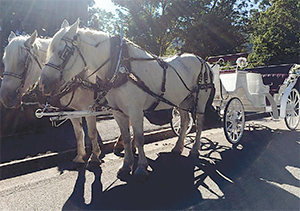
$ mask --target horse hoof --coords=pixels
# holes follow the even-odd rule
[[[193,150],[193,148],[190,152],[189,156],[194,157],[196,158],[200,156],[200,154],[198,150]]]
[[[119,155],[124,149],[123,145],[115,145],[113,150],[114,154]]]
[[[71,167],[70,165],[69,170],[76,170],[81,169],[85,167],[85,163],[72,162]]]
[[[181,155],[181,154],[183,150],[175,148],[173,148],[171,152],[173,153],[171,154],[177,155]]]
[[[92,154],[88,160],[86,167],[87,169],[91,169],[98,168],[102,162],[103,161],[99,159],[99,157],[93,154]]]
[[[82,156],[78,156],[78,154],[73,160],[74,163],[84,164],[85,162]]]
[[[88,158],[88,163],[92,163],[90,162],[94,163],[98,163],[101,164],[102,162],[99,157],[99,156],[96,155],[92,153],[89,159]]]
[[[121,180],[121,181],[125,181],[128,180],[128,179],[130,176],[131,169],[128,167],[123,167],[120,169],[119,170],[117,174],[117,178]]]
[[[135,182],[136,181],[140,183],[144,183],[148,180],[149,176],[149,172],[147,170],[144,166],[139,166],[135,171],[133,175],[134,175]]]
[[[89,163],[88,162],[85,168],[89,170],[90,170],[100,167],[100,163],[92,162]]]

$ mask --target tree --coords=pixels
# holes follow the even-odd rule
[[[79,0],[75,1],[71,0],[63,0],[65,1],[57,0],[38,0],[25,0],[27,1],[19,0],[0,0],[0,24],[1,28],[0,33],[0,55],[2,59],[2,57],[4,48],[7,44],[7,38],[11,31],[28,34],[32,33],[34,30],[38,30],[38,34],[41,36],[53,36],[60,27],[63,20],[66,19],[70,22],[74,22],[79,16],[83,22],[87,22],[88,16],[88,5],[92,5],[94,3],[93,0]]]
[[[123,8],[126,12],[119,11],[119,15],[121,15],[125,29],[126,36],[133,41],[143,47],[155,54],[159,55],[163,55],[166,53],[167,49],[172,43],[176,36],[176,31],[180,22],[177,18],[179,17],[174,12],[174,7],[181,1],[163,0],[113,0],[113,2],[117,4]]]
[[[121,14],[126,17],[124,17],[126,29],[126,36],[141,46],[158,55],[164,55],[169,53],[172,48],[184,52],[192,52],[205,57],[212,55],[218,55],[224,53],[234,53],[245,41],[245,37],[241,34],[242,30],[241,25],[244,24],[247,15],[245,9],[252,0],[244,0],[240,1],[234,0],[113,0],[114,3],[122,7],[126,12]]]
[[[251,42],[253,45],[253,52],[249,56],[249,61],[258,65],[266,65],[288,63],[300,63],[300,28],[299,30],[300,22],[300,4],[298,0],[271,0],[267,2],[267,7],[263,7],[266,11],[254,11],[249,26],[249,34],[251,34]]]
[[[245,1],[242,1],[241,4],[237,5],[237,1],[227,0],[217,0],[213,1],[208,1],[206,5],[195,0],[192,5],[193,16],[191,20],[187,23],[186,30],[183,31],[181,39],[183,39],[185,43],[183,50],[195,53],[205,58],[212,55],[216,55],[234,53],[241,51],[246,40],[243,34],[243,25],[245,21],[246,13],[242,8],[246,7]],[[235,9],[235,5],[239,7],[239,10]]]
[[[116,24],[117,20],[114,14],[110,12],[106,12],[106,10],[98,8],[90,8],[89,11],[89,17],[88,26],[93,29],[102,31],[114,34],[115,27],[113,26]]]

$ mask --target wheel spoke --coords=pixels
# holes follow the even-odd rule
[[[244,130],[244,125],[245,121],[244,112],[243,106],[241,102],[238,98],[232,98],[228,103],[226,106],[225,110],[224,121],[224,130],[226,137],[229,142],[233,144],[237,144],[240,140],[242,137]]]
[[[180,119],[179,119],[174,123],[174,127],[175,125],[177,127],[180,123]]]

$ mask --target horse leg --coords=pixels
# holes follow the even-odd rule
[[[117,155],[121,153],[124,149],[124,143],[122,139],[122,135],[120,135],[117,141],[114,145],[114,147],[113,152]]]
[[[123,142],[124,142],[124,148],[125,152],[123,164],[119,170],[118,173],[118,177],[121,178],[124,176],[128,175],[131,171],[133,166],[133,154],[131,149],[132,147],[130,139],[129,120],[128,115],[127,117],[124,113],[117,111],[113,111],[113,114],[116,121],[120,129],[121,134]]]
[[[197,114],[196,117],[197,115],[196,126],[196,140],[194,144],[192,149],[191,150],[191,154],[194,155],[199,155],[199,151],[201,143],[200,141],[201,139],[201,133],[203,129],[204,118],[204,114]]]
[[[184,140],[186,136],[186,132],[188,128],[189,120],[190,122],[190,117],[187,111],[181,110],[179,110],[180,112],[181,123],[180,128],[180,135],[177,141],[175,146],[172,150],[173,153],[177,154],[181,154],[183,150],[184,146]]]
[[[76,139],[77,139],[77,155],[73,160],[73,162],[78,163],[85,163],[84,159],[83,159],[86,155],[86,153],[84,143],[84,132],[83,128],[82,119],[80,118],[72,118],[71,120],[73,127]]]
[[[101,154],[101,150],[99,144],[98,145],[97,134],[96,121],[96,117],[92,116],[93,117],[86,117],[87,127],[88,131],[88,135],[91,141],[92,145],[92,154],[88,161],[89,162],[94,162],[101,163],[101,162],[99,158],[100,154]]]
[[[144,150],[144,145],[143,126],[143,111],[139,112],[138,112],[136,108],[134,114],[130,116],[131,121],[133,129],[135,143],[138,150],[138,164],[137,168],[134,172],[134,177],[135,175],[136,179],[142,182],[143,182],[148,178],[149,174],[147,170],[148,164],[147,158],[146,158]]]
[[[191,154],[195,155],[199,155],[200,146],[201,142],[200,143],[201,137],[201,133],[203,129],[204,118],[204,114],[207,103],[211,94],[211,91],[200,90],[199,94],[198,95],[198,101],[196,119],[196,140],[191,151]]]
[[[114,149],[113,150],[114,154],[119,155],[124,149],[124,143],[122,139],[122,135],[120,135],[117,141],[114,145]],[[132,150],[135,155],[136,151],[136,148],[134,138],[132,141],[131,139],[132,145]]]

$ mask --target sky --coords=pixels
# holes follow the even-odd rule
[[[108,12],[110,12],[114,13],[116,8],[114,4],[110,1],[112,0],[94,0],[95,2],[95,7],[102,8],[100,9],[104,9]]]

